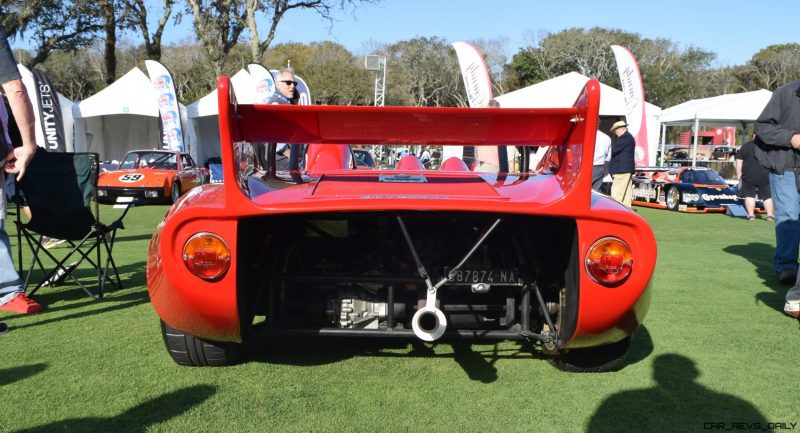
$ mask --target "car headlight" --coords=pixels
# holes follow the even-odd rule
[[[107,191],[102,189],[98,189],[97,192],[98,197],[106,197],[107,195]]]

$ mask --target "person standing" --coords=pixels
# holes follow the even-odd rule
[[[268,101],[271,105],[297,105],[299,102],[299,93],[297,90],[297,82],[294,74],[293,69],[287,67],[280,70],[277,75],[276,84],[276,91]],[[290,158],[290,145],[286,143],[278,143],[276,149],[276,155],[278,158],[276,161],[277,170],[280,171],[288,169],[290,165],[289,156]]]
[[[603,192],[602,189],[603,179],[606,173],[606,165],[610,158],[611,154],[611,139],[608,135],[597,129],[596,134],[592,174],[592,189],[599,192]]]
[[[611,153],[609,165],[609,172],[612,176],[611,196],[618,201],[630,208],[632,201],[632,175],[635,169],[635,142],[634,138],[628,131],[628,124],[624,121],[616,121],[611,128],[611,132],[618,137],[611,147]]]
[[[762,166],[769,170],[769,179],[775,212],[776,249],[773,258],[774,269],[780,282],[794,285],[787,291],[784,312],[792,317],[800,317],[800,285],[797,280],[798,258],[798,249],[800,245],[800,177],[797,172],[800,168],[800,93],[800,80],[785,84],[777,89],[755,123],[756,142],[755,155]]]
[[[737,176],[740,181],[740,186],[738,191],[739,197],[743,199],[747,213],[747,219],[751,221],[755,220],[755,213],[756,194],[762,199],[764,208],[767,213],[767,221],[774,221],[773,202],[771,196],[769,181],[769,173],[758,161],[755,156],[754,150],[755,144],[752,140],[743,144],[735,156],[735,167]]]
[[[21,137],[22,145],[12,150],[7,142],[0,145],[5,162],[4,170],[0,171],[0,236],[0,310],[22,314],[35,313],[43,310],[42,306],[26,296],[23,289],[23,283],[17,273],[11,256],[9,240],[4,224],[6,213],[5,174],[16,174],[18,180],[22,178],[37,149],[35,137],[33,108],[18,70],[5,32],[0,28],[0,83],[8,101]]]

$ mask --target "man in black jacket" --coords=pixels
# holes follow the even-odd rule
[[[612,176],[611,197],[631,208],[632,196],[632,175],[635,169],[635,142],[634,138],[628,131],[628,124],[624,121],[619,121],[612,124],[611,132],[618,136],[611,149],[611,157],[609,165],[609,172]]]
[[[800,286],[797,282],[798,252],[800,245],[800,179],[798,173],[800,169],[800,93],[800,81],[795,81],[779,87],[773,94],[769,102],[755,123],[755,132],[757,136],[755,154],[760,163],[769,170],[770,185],[775,211],[776,248],[773,260],[778,279],[784,284],[795,284],[787,293],[784,311],[794,317],[800,317]]]

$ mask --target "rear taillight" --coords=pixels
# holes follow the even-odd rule
[[[598,283],[611,286],[622,282],[630,275],[632,268],[632,254],[630,249],[626,243],[619,239],[610,237],[600,239],[593,244],[587,253],[585,262],[587,271],[591,278]]]
[[[194,275],[202,279],[212,281],[221,278],[229,268],[231,260],[231,253],[229,247],[222,238],[215,234],[206,232],[193,235],[186,243],[183,250],[183,260],[188,270]]]

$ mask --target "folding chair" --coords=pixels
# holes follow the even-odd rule
[[[99,156],[95,153],[71,153],[37,152],[27,169],[23,179],[16,184],[17,209],[18,251],[20,271],[22,276],[22,243],[20,237],[24,237],[33,255],[24,280],[26,292],[36,265],[45,276],[28,294],[31,295],[44,285],[53,285],[68,277],[82,288],[91,298],[102,297],[107,282],[118,288],[122,287],[118,271],[112,254],[117,229],[124,229],[122,221],[131,206],[126,207],[122,215],[107,226],[99,221],[99,207],[97,203],[97,183],[99,167]],[[73,271],[83,262],[89,263],[97,272],[97,296],[82,282],[73,275]],[[67,241],[70,250],[62,257],[58,258],[59,254],[43,247],[44,236]],[[22,201],[30,208],[30,220],[24,224],[20,218]],[[42,253],[56,264],[49,271],[42,262]],[[104,264],[101,257],[102,250],[107,254]]]

